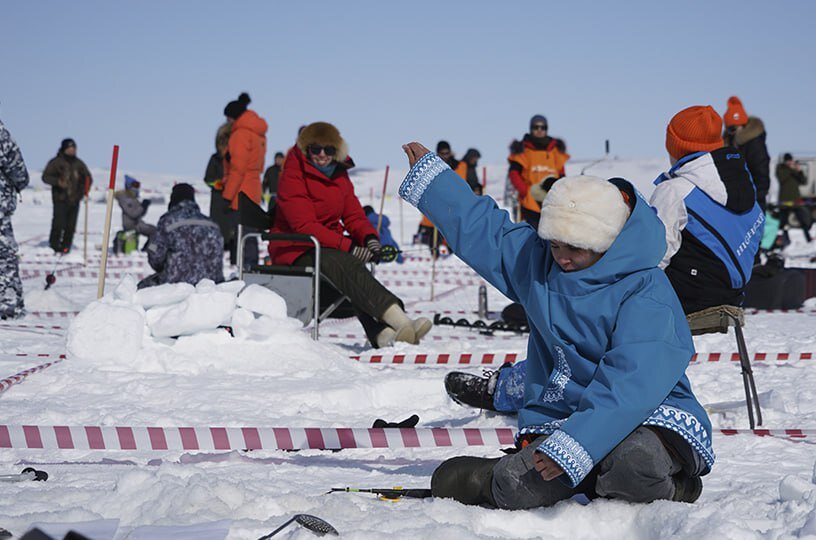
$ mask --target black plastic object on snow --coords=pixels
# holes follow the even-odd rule
[[[303,527],[319,536],[323,536],[327,534],[339,536],[338,531],[330,524],[321,518],[307,514],[296,514],[285,523],[269,534],[259,538],[258,540],[265,540],[274,536],[292,523],[296,522]]]
[[[525,324],[513,324],[502,321],[497,321],[489,323],[482,320],[478,320],[471,322],[463,318],[455,321],[449,317],[443,317],[439,314],[435,314],[433,322],[435,326],[442,325],[479,330],[481,334],[491,335],[496,331],[505,331],[518,333],[522,334],[529,333],[529,325]]]
[[[37,470],[31,467],[24,468],[20,474],[0,475],[0,482],[13,482],[36,481],[46,481],[49,477],[47,473],[44,471]]]
[[[327,494],[339,492],[350,493],[370,493],[378,495],[381,499],[388,500],[396,500],[403,497],[412,498],[427,498],[432,497],[432,493],[430,489],[393,487],[395,488],[353,488],[347,487],[345,488],[332,488]]]
[[[415,428],[419,421],[418,415],[414,414],[406,419],[399,422],[389,422],[385,420],[381,419],[376,419],[373,424],[372,428]]]

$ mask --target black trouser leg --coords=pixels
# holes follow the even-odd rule
[[[64,250],[71,250],[73,240],[75,233],[79,210],[80,204],[78,202],[74,204],[66,203],[65,224],[61,247]]]
[[[56,252],[61,252],[68,214],[68,203],[53,201],[53,208],[52,221],[49,242],[50,247]]]
[[[807,242],[811,242],[812,238],[811,238],[809,230],[811,225],[811,217],[807,208],[800,206],[794,208],[793,211],[804,233]]]
[[[354,308],[357,316],[364,328],[369,339],[373,344],[376,336],[385,326],[379,320],[387,309],[394,304],[403,305],[400,299],[393,294],[374,278],[362,262],[347,252],[329,248],[321,249],[321,277],[325,278],[337,291],[348,297]],[[300,256],[294,263],[293,266],[312,266],[316,263],[313,249]]]

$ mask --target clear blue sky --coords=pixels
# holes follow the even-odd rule
[[[574,158],[600,156],[604,139],[611,138],[613,154],[630,158],[663,156],[665,125],[675,112],[692,104],[712,104],[721,113],[730,94],[740,95],[749,114],[760,116],[766,124],[771,154],[791,149],[816,151],[816,1],[602,2],[574,1],[351,2],[193,1],[60,1],[4,0],[0,20],[0,48],[3,57],[0,90],[0,116],[19,143],[30,168],[42,168],[65,136],[77,139],[80,154],[91,167],[108,166],[112,144],[121,144],[121,165],[126,170],[203,175],[225,104],[247,90],[253,98],[251,107],[269,121],[267,164],[275,150],[285,150],[293,142],[298,125],[318,120],[334,122],[343,133],[359,166],[374,167],[404,163],[399,145],[414,138],[433,146],[440,137],[449,140],[460,157],[469,146],[480,148],[485,163],[504,162],[508,141],[525,133],[532,113],[547,115],[551,134],[564,138]]]

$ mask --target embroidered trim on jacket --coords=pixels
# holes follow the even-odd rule
[[[643,422],[643,425],[649,425],[661,427],[672,430],[682,436],[703,459],[710,469],[713,465],[716,457],[714,453],[710,436],[701,422],[692,414],[678,408],[663,404]]]
[[[408,202],[416,207],[419,203],[422,196],[435,177],[450,167],[440,158],[434,152],[430,152],[418,160],[408,173],[399,188],[399,195]]]
[[[542,396],[543,402],[554,402],[561,401],[564,396],[564,390],[572,374],[564,352],[560,346],[556,345],[555,348],[557,355],[555,366],[555,371],[552,378],[552,381],[545,390]]]
[[[538,451],[545,453],[561,467],[569,477],[572,487],[576,487],[589,473],[594,465],[593,459],[580,443],[565,432],[559,430],[554,432],[538,447]]]

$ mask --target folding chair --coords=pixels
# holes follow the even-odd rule
[[[288,316],[299,320],[306,326],[313,320],[312,336],[314,340],[319,340],[319,324],[333,313],[348,298],[342,295],[321,312],[321,280],[320,276],[321,254],[321,246],[318,240],[313,236],[302,234],[245,232],[245,226],[257,230],[268,230],[272,225],[270,216],[260,207],[242,193],[239,197],[239,212],[237,260],[241,262],[239,266],[239,278],[250,284],[259,284],[279,294],[286,302]],[[246,240],[253,237],[269,241],[280,241],[311,242],[315,248],[315,267],[307,267],[280,265],[250,265],[246,269],[242,262]]]
[[[749,357],[742,330],[744,323],[744,312],[742,308],[728,305],[722,305],[709,308],[686,315],[692,335],[701,335],[713,333],[722,333],[727,334],[730,326],[734,326],[744,386],[749,418],[750,429],[755,429],[754,406],[756,410],[756,425],[762,425],[762,419],[759,400]]]

